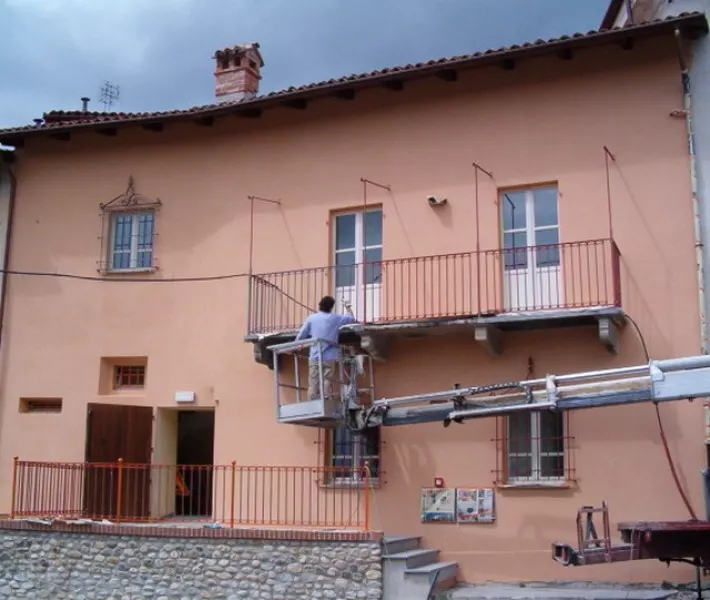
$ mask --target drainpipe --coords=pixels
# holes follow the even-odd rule
[[[692,204],[694,231],[694,240],[696,259],[696,271],[698,287],[698,299],[700,320],[701,354],[708,354],[708,343],[707,322],[705,304],[705,274],[703,250],[703,234],[699,207],[700,203],[698,191],[697,172],[697,164],[692,114],[692,99],[689,70],[683,52],[683,47],[680,29],[676,27],[674,32],[677,45],[678,54],[684,98],[684,115],[686,120],[688,140]]]
[[[630,24],[634,24],[633,8],[632,4],[632,0],[627,0],[624,2],[625,6],[627,15],[627,22]]]
[[[4,329],[4,321],[7,293],[8,274],[7,271],[9,264],[11,234],[13,221],[15,202],[15,195],[17,184],[16,178],[10,165],[6,164],[6,171],[9,175],[10,181],[10,185],[9,200],[7,214],[7,226],[5,238],[5,248],[1,266],[3,270],[2,276],[0,279],[1,284],[0,295],[0,349],[2,348],[2,344]],[[3,163],[0,162],[0,174],[3,169]]]

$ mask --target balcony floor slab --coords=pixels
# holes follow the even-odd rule
[[[386,361],[389,342],[393,339],[470,334],[493,355],[499,355],[502,351],[501,339],[506,332],[539,330],[589,326],[597,327],[600,340],[611,353],[618,352],[618,330],[626,324],[625,312],[619,307],[594,307],[542,310],[523,312],[510,312],[500,314],[426,318],[415,320],[390,321],[346,326],[341,329],[340,343],[352,345],[372,353],[375,360]],[[296,331],[275,331],[270,333],[248,335],[244,340],[254,344],[254,355],[257,362],[273,368],[273,360],[268,346],[295,340]]]

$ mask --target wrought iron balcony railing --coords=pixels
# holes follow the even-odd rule
[[[339,311],[345,301],[349,301],[358,320],[366,324],[377,324],[461,318],[502,314],[570,310],[621,305],[620,278],[620,254],[613,239],[600,239],[577,242],[396,259],[252,275],[248,313],[248,336],[296,332],[308,314],[316,310],[321,296],[331,295],[337,300]]]

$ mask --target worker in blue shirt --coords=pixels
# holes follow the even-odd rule
[[[335,299],[330,296],[324,296],[319,303],[319,311],[307,317],[297,335],[296,340],[312,339],[317,338],[330,343],[326,344],[315,344],[310,347],[308,395],[309,400],[326,398],[331,394],[332,382],[336,363],[340,357],[340,349],[338,343],[340,327],[356,322],[349,303],[345,304],[346,314],[334,314]],[[321,395],[319,361],[322,360],[323,376],[323,392]]]

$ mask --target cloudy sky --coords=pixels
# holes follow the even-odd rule
[[[144,111],[180,108],[213,102],[213,50],[238,43],[258,40],[265,60],[261,91],[265,92],[347,74],[511,44],[597,28],[609,0],[0,0],[0,127],[26,124],[50,109],[80,109],[80,96],[91,97],[90,109],[100,110],[99,91],[104,79],[120,86],[120,97],[113,110]]]

